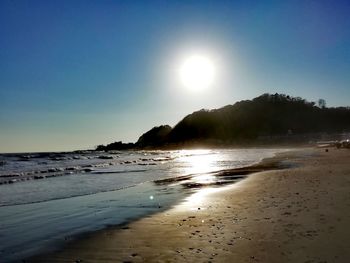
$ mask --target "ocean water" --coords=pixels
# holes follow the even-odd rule
[[[23,154],[0,154],[0,262],[18,262],[27,257],[54,249],[80,234],[97,230],[112,225],[122,224],[134,219],[168,208],[182,200],[188,195],[200,190],[200,186],[210,186],[223,183],[224,178],[215,177],[215,172],[254,164],[265,158],[272,157],[276,152],[286,151],[281,149],[244,149],[220,150],[211,150],[151,151],[131,151],[104,153],[100,152],[39,153]],[[235,179],[231,179],[224,183],[233,183]],[[192,184],[199,187],[187,187]]]

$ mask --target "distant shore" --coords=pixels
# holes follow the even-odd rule
[[[236,184],[214,190],[203,191],[199,196],[194,195],[185,202],[170,210],[136,221],[123,228],[113,228],[98,232],[84,239],[70,244],[62,251],[48,255],[37,257],[28,262],[165,262],[209,262],[348,262],[350,258],[348,247],[350,240],[350,231],[348,219],[350,215],[350,178],[349,151],[345,149],[337,150],[332,148],[327,152],[323,149],[314,149],[280,154],[278,160],[293,167],[283,170],[267,171],[254,174],[247,179]]]

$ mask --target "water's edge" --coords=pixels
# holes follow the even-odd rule
[[[0,258],[6,262],[23,262],[23,259],[30,259],[34,256],[50,253],[64,249],[72,242],[76,242],[109,227],[122,228],[135,221],[172,208],[181,202],[190,195],[199,191],[203,187],[217,187],[234,183],[245,178],[250,173],[272,168],[270,167],[258,167],[267,160],[274,159],[279,152],[284,152],[291,149],[270,149],[254,151],[254,158],[246,159],[250,165],[239,165],[235,158],[251,154],[251,150],[242,149],[242,151],[234,152],[233,159],[225,157],[225,162],[221,168],[213,170],[207,166],[210,161],[210,155],[200,155],[194,158],[186,156],[194,163],[187,163],[189,170],[196,172],[179,176],[179,173],[172,173],[172,166],[165,171],[161,166],[155,170],[156,166],[149,167],[149,174],[137,173],[151,179],[128,187],[103,191],[96,193],[53,199],[41,202],[34,202],[0,207],[1,222],[0,229]],[[49,187],[55,190],[57,180],[71,181],[80,178],[84,180],[95,180],[109,174],[107,173],[71,176],[53,179],[40,180],[38,186],[43,181],[45,185],[53,180]],[[226,160],[232,162],[236,168],[222,169],[228,165]],[[175,164],[181,168],[187,159],[181,159]],[[156,176],[151,178],[152,173],[168,173],[162,177]],[[128,178],[138,178],[139,175],[129,173]],[[16,183],[16,187],[21,187],[22,183]],[[29,184],[37,183],[36,181],[29,181]],[[222,151],[218,154],[227,154]],[[89,184],[94,185],[95,181]]]
[[[51,248],[51,250],[42,251],[36,254],[32,257],[27,258],[24,262],[35,262],[35,260],[45,255],[57,252],[62,251],[70,247],[72,243],[79,242],[99,233],[103,231],[112,230],[119,230],[128,229],[130,224],[134,222],[142,219],[146,217],[150,217],[156,214],[165,212],[175,207],[184,201],[188,197],[197,193],[203,189],[201,186],[198,188],[189,188],[187,192],[179,199],[175,200],[172,204],[168,206],[160,207],[157,209],[136,217],[130,218],[126,221],[119,224],[111,224],[97,230],[85,232],[74,236],[70,240],[56,244],[55,248]],[[284,169],[291,167],[290,163],[285,161],[285,158],[281,158],[286,156],[286,152],[280,153],[275,153],[273,157],[264,158],[250,165],[238,168],[222,170],[216,172],[223,176],[227,176],[231,174],[235,175],[242,174],[244,175],[226,184],[216,184],[208,187],[213,187],[228,186],[246,178],[251,174],[269,170]],[[291,152],[290,148],[287,152]]]

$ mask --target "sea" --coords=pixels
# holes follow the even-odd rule
[[[191,195],[206,187],[218,187],[224,184],[237,182],[237,178],[226,178],[215,176],[217,172],[224,170],[252,165],[288,149],[272,149],[250,148],[248,149],[208,149],[161,151],[121,151],[107,152],[88,151],[0,154],[0,262],[19,262],[34,255],[52,251],[81,235],[112,226],[123,225],[131,221],[172,207]]]

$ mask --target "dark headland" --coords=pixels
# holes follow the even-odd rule
[[[112,150],[143,149],[188,148],[201,146],[218,147],[247,146],[282,144],[304,144],[314,140],[341,140],[343,134],[350,132],[350,107],[326,107],[326,101],[321,99],[316,102],[310,102],[301,98],[277,93],[275,94],[264,94],[251,100],[239,101],[232,105],[228,105],[218,109],[208,110],[203,109],[189,114],[173,127],[166,125],[155,127],[141,135],[136,143],[115,142],[107,145],[100,145],[95,149],[105,151]]]

